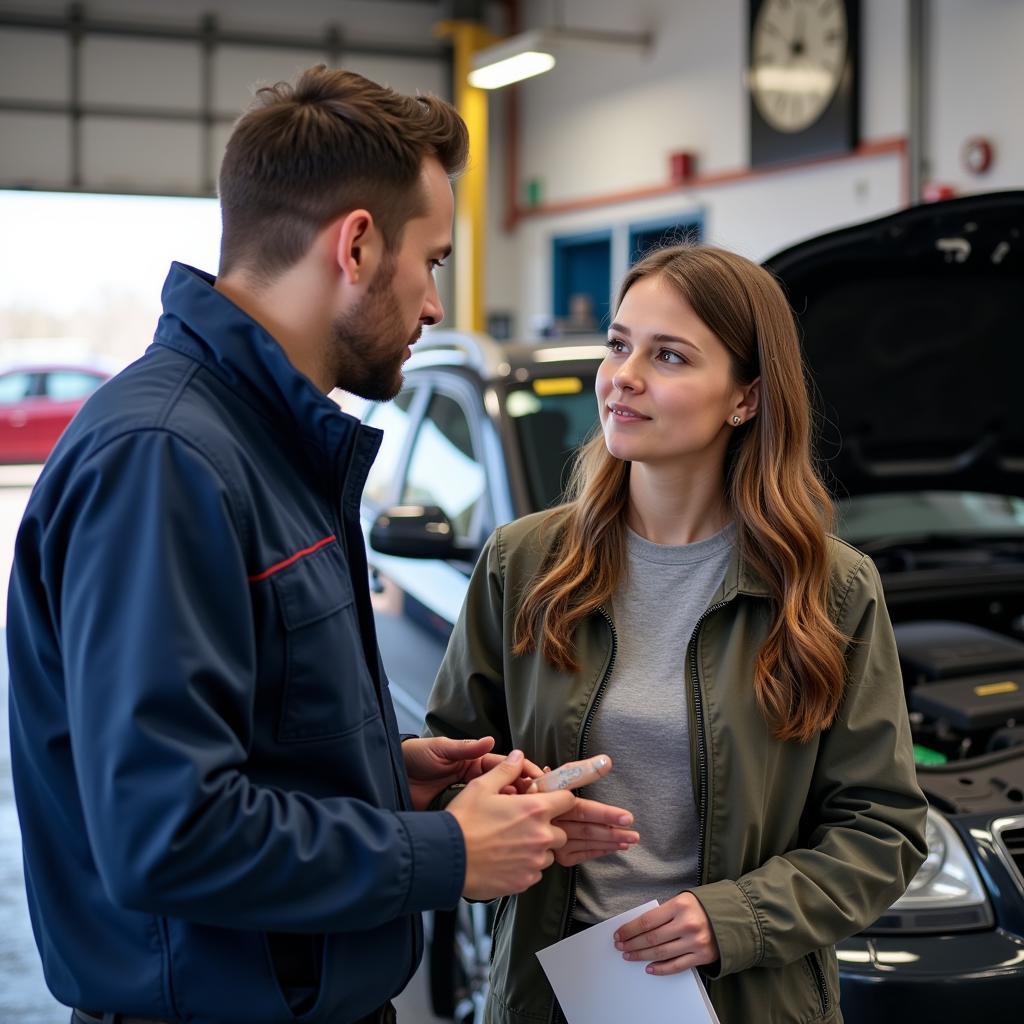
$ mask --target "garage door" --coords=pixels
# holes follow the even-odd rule
[[[354,70],[406,92],[424,91],[450,97],[450,64],[445,47],[433,36],[432,26],[442,16],[441,3],[382,0],[285,4],[263,0],[217,0],[78,5],[56,4],[38,0],[20,11],[0,10],[0,187],[176,195],[211,195],[215,191],[216,173],[231,125],[250,100],[255,86],[293,77],[298,70],[320,61]]]

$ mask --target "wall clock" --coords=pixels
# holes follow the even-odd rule
[[[848,151],[856,145],[858,129],[858,92],[859,0],[750,0],[750,10],[747,84],[751,122],[751,166],[759,166]]]

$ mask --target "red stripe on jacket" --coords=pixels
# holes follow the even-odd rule
[[[309,546],[296,552],[287,558],[273,565],[259,573],[248,577],[249,582],[258,582],[267,578],[298,560],[317,551],[326,545],[336,540],[336,535],[330,535]]]

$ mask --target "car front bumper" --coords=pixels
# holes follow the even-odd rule
[[[955,1024],[974,1020],[990,1024],[1019,1024],[1024,1018],[1024,938],[999,928],[989,931],[938,936],[856,936],[838,945],[842,1011],[847,1024]]]

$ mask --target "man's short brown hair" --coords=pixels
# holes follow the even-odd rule
[[[462,171],[468,154],[468,134],[464,122],[451,104],[432,96],[405,96],[354,73],[318,65],[304,71],[293,84],[284,82],[258,90],[253,105],[236,125],[228,142],[220,171],[219,189],[223,223],[219,274],[240,270],[265,283],[295,264],[307,252],[317,233],[329,222],[350,209],[365,208],[371,212],[389,250],[397,249],[405,222],[426,212],[419,178],[424,157],[436,157],[450,177]]]

